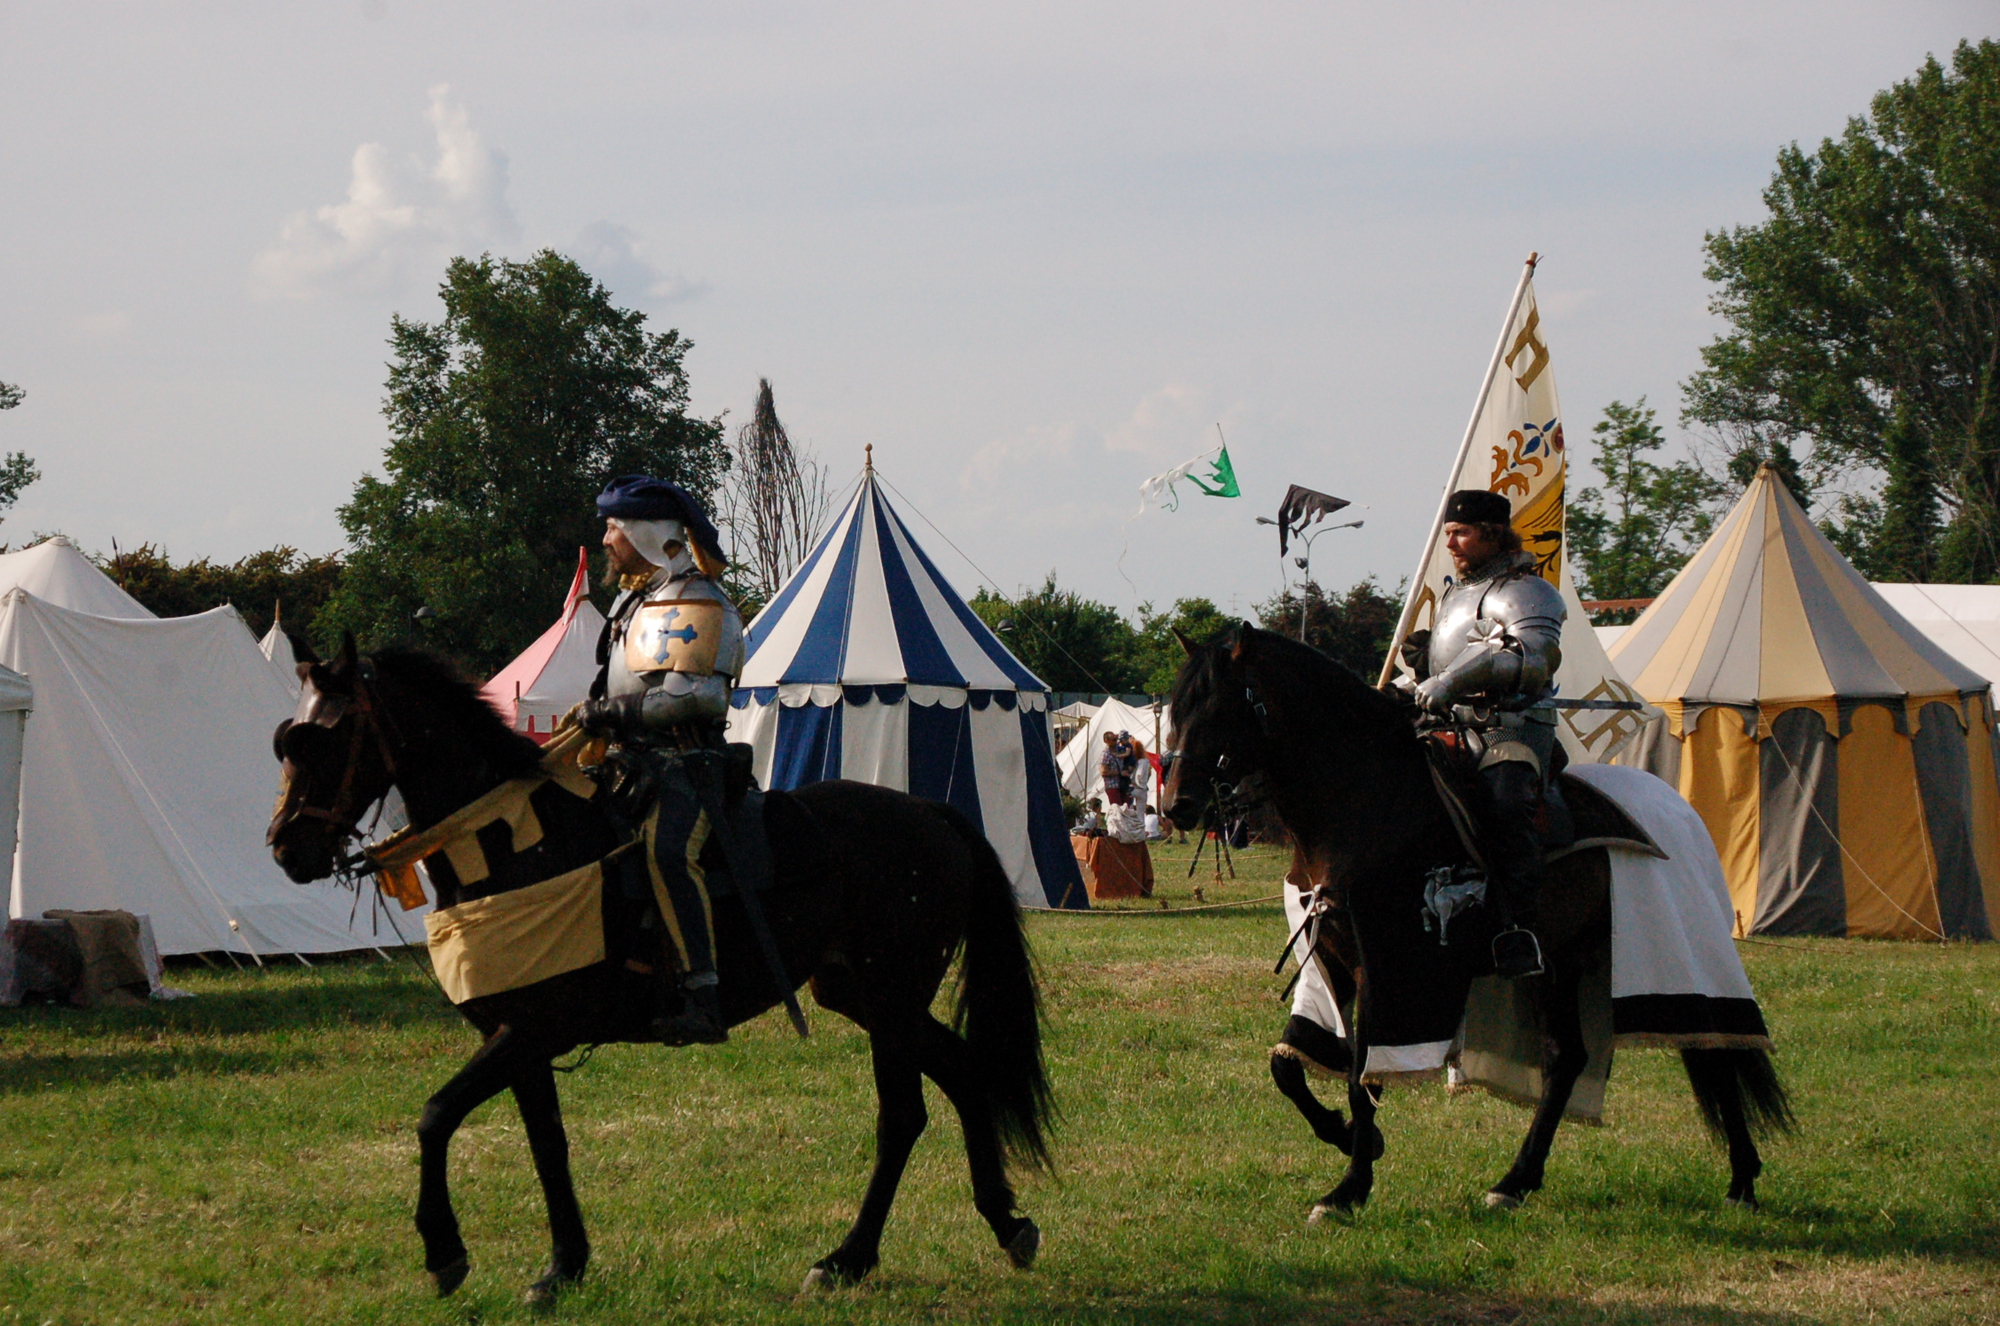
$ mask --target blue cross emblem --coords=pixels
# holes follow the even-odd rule
[[[690,644],[699,636],[695,626],[689,625],[670,630],[673,622],[680,618],[682,612],[677,606],[670,609],[662,620],[657,647],[652,657],[655,662],[665,663],[668,659],[671,640],[678,639],[684,644]]]

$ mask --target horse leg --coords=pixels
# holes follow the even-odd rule
[[[1755,1181],[1761,1174],[1761,1158],[1753,1139],[1736,1070],[1728,1051],[1692,1049],[1683,1051],[1684,1065],[1708,1123],[1727,1143],[1731,1168],[1731,1183],[1725,1199],[1729,1205],[1755,1211],[1760,1208],[1755,1195]]]
[[[425,1265],[441,1297],[450,1295],[464,1281],[470,1266],[449,1195],[447,1158],[450,1139],[471,1111],[511,1085],[517,1074],[519,1037],[513,1028],[504,1026],[483,1044],[469,1062],[427,1101],[417,1127],[420,1150],[420,1193],[414,1222],[425,1247]]]
[[[1551,970],[1543,980],[1542,994],[1547,1030],[1543,1067],[1544,1089],[1529,1130],[1511,1170],[1485,1194],[1485,1203],[1491,1209],[1519,1208],[1526,1194],[1540,1189],[1544,1179],[1545,1163],[1574,1086],[1589,1061],[1581,1025],[1578,998],[1579,973],[1568,965]]]
[[[909,1155],[928,1122],[917,1055],[903,1038],[885,1035],[878,1024],[872,1028],[871,1045],[878,1106],[876,1162],[856,1220],[841,1245],[809,1270],[803,1288],[833,1287],[860,1281],[878,1264],[880,1237]]]
[[[1348,1099],[1352,1120],[1348,1170],[1335,1189],[1315,1203],[1308,1217],[1309,1223],[1317,1223],[1329,1213],[1351,1215],[1366,1203],[1372,1190],[1373,1164],[1384,1152],[1383,1137],[1374,1122],[1378,1099],[1374,1089],[1363,1083],[1362,1075],[1367,1056],[1366,1031],[1359,1031],[1352,1037],[1354,1058],[1348,1073]]]
[[[547,1271],[526,1290],[524,1301],[535,1307],[551,1306],[561,1291],[581,1280],[591,1252],[570,1173],[568,1147],[553,1070],[547,1061],[524,1064],[512,1087],[548,1210],[552,1237],[552,1255]]]
[[[1344,1155],[1352,1154],[1351,1131],[1343,1114],[1322,1104],[1312,1090],[1303,1063],[1292,1056],[1274,1052],[1270,1058],[1271,1076],[1278,1089],[1296,1108],[1319,1140],[1335,1147]]]
[[[1016,1213],[1016,1196],[1006,1176],[1004,1156],[994,1115],[975,1077],[967,1042],[949,1027],[927,1014],[923,1037],[922,1071],[937,1084],[954,1106],[963,1133],[973,1185],[975,1206],[1016,1268],[1030,1269],[1040,1248],[1041,1234],[1033,1221]]]

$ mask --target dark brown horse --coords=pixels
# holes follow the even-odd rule
[[[1344,1055],[1352,1123],[1314,1098],[1297,1059],[1273,1056],[1273,1077],[1320,1137],[1351,1157],[1345,1175],[1312,1211],[1350,1213],[1367,1201],[1383,1142],[1375,1121],[1379,1090],[1363,1082],[1370,1029],[1390,1014],[1381,1004],[1384,966],[1411,960],[1432,964],[1440,985],[1454,983],[1459,1001],[1472,976],[1491,973],[1485,935],[1476,930],[1449,960],[1421,926],[1425,874],[1437,865],[1463,863],[1467,855],[1433,784],[1426,755],[1405,707],[1311,648],[1243,623],[1209,646],[1192,646],[1171,700],[1179,752],[1164,794],[1171,818],[1191,830],[1215,804],[1267,799],[1298,844],[1294,868],[1334,904],[1319,931],[1319,947],[1351,1031]],[[1579,987],[1586,969],[1607,954],[1611,936],[1610,875],[1606,851],[1595,846],[1552,862],[1539,925],[1547,970],[1530,988],[1545,1033],[1544,1092],[1514,1165],[1487,1193],[1489,1206],[1515,1206],[1542,1185],[1548,1152],[1574,1086],[1589,1060],[1580,1018]],[[1787,1099],[1764,1049],[1732,1047],[1681,1051],[1703,1120],[1729,1148],[1731,1203],[1755,1206],[1754,1183],[1762,1168],[1752,1132],[1790,1127]]]
[[[765,797],[774,884],[763,905],[787,974],[810,983],[816,1002],[869,1032],[878,1099],[877,1160],[857,1218],[844,1240],[808,1273],[807,1285],[856,1282],[877,1265],[881,1233],[906,1162],[927,1121],[921,1078],[928,1075],[954,1104],[965,1138],[976,1208],[1016,1267],[1030,1266],[1041,1242],[1035,1223],[1017,1214],[1006,1161],[1042,1162],[1050,1103],[1040,1048],[1038,993],[1015,899],[997,855],[972,823],[950,807],[865,784],[832,782]],[[299,883],[325,878],[339,867],[358,818],[394,785],[401,790],[414,829],[431,826],[505,781],[537,774],[542,756],[447,666],[419,652],[393,649],[359,661],[350,640],[340,661],[303,663],[300,717],[279,727],[274,740],[287,783],[268,835],[276,861]],[[503,1090],[512,1090],[549,1210],[553,1249],[548,1271],[527,1291],[530,1302],[545,1303],[583,1274],[590,1250],[570,1174],[552,1061],[581,1045],[644,1039],[648,1012],[638,1006],[619,962],[606,961],[458,1007],[484,1038],[468,1064],[427,1101],[418,1128],[422,1169],[416,1223],[439,1294],[453,1292],[469,1267],[447,1186],[447,1146],[469,1112]],[[442,855],[428,865],[439,908],[520,888],[604,858],[621,840],[600,804],[548,787],[533,796],[544,837],[521,852],[482,834],[492,875],[466,886]],[[723,1007],[733,1026],[781,1002],[739,897],[720,897],[713,908]],[[931,1016],[933,1000],[956,954],[963,970],[956,1029]],[[617,928],[636,920],[606,887],[607,952]]]

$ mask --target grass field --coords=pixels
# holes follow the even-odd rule
[[[939,1096],[886,1235],[882,1270],[862,1288],[798,1300],[796,1285],[852,1218],[872,1153],[872,1100],[864,1037],[817,1010],[809,1043],[769,1016],[715,1050],[608,1047],[563,1084],[575,1169],[596,1252],[588,1281],[555,1315],[567,1321],[879,1322],[2000,1322],[2000,948],[1831,943],[1744,944],[1802,1122],[1798,1136],[1767,1145],[1762,1215],[1724,1210],[1725,1163],[1701,1134],[1676,1056],[1635,1050],[1616,1062],[1605,1129],[1565,1128],[1544,1191],[1511,1215],[1486,1212],[1479,1195],[1507,1166],[1527,1120],[1514,1106],[1434,1087],[1390,1093],[1381,1119],[1389,1142],[1372,1205],[1352,1224],[1305,1225],[1306,1209],[1337,1177],[1339,1156],[1316,1142],[1269,1084],[1264,1053],[1284,1020],[1270,966],[1284,931],[1276,904],[1177,915],[1036,917],[1029,923],[1044,974],[1051,1067],[1065,1115],[1054,1172],[1019,1185],[1048,1241],[1033,1273],[1012,1272],[973,1211],[955,1127]],[[474,1265],[455,1299],[431,1299],[412,1227],[418,1108],[475,1042],[407,957],[238,973],[179,967],[169,977],[201,997],[132,1011],[0,1010],[0,1322],[504,1322],[528,1318],[517,1297],[546,1256],[542,1203],[509,1100],[475,1113],[454,1151],[457,1201]],[[1279,863],[1253,851],[1208,902],[1271,894]],[[1158,854],[1163,897],[1191,902],[1179,847]]]

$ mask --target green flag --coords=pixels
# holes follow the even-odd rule
[[[1207,480],[1216,487],[1210,487],[1200,479],[1190,474],[1188,479],[1206,495],[1229,498],[1240,497],[1240,490],[1227,449],[1225,444],[1219,451]]]

